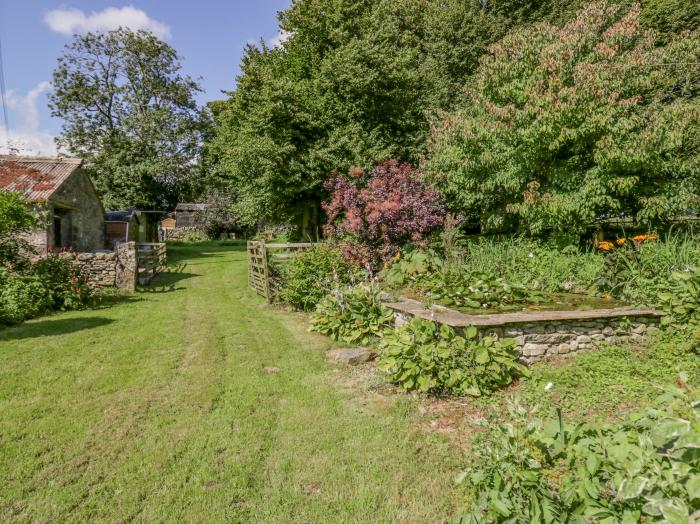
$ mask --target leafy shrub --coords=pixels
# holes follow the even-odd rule
[[[61,259],[53,254],[39,260],[25,273],[12,272],[5,268],[0,268],[0,324],[15,324],[53,310],[82,309],[94,298],[96,288],[90,285],[86,277],[66,260]]]
[[[340,252],[332,246],[324,245],[298,253],[281,272],[282,288],[279,297],[297,310],[312,311],[320,301],[332,291],[343,287],[352,282],[357,271],[356,266],[346,261]]]
[[[352,344],[368,344],[372,338],[381,336],[385,330],[391,326],[393,315],[391,311],[382,304],[378,292],[372,289],[357,286],[343,291],[335,291],[322,300],[310,318],[311,330],[328,336],[337,341],[341,341]]]
[[[181,240],[185,243],[194,243],[206,241],[207,237],[204,232],[198,229],[192,229],[187,231]]]
[[[510,407],[512,422],[481,433],[473,444],[474,462],[462,477],[469,485],[471,504],[461,521],[467,523],[500,522],[520,523],[589,522],[658,522],[687,523],[691,514],[700,508],[700,396],[679,380],[678,385],[660,399],[661,408],[652,408],[632,414],[621,424],[565,424],[559,411],[557,419],[542,421],[520,406]]]
[[[672,283],[670,292],[659,294],[660,303],[669,316],[662,318],[663,325],[670,326],[675,331],[692,332],[697,340],[700,341],[700,272],[692,268],[688,268],[687,272],[675,272],[671,275]]]
[[[415,318],[393,332],[386,333],[380,343],[379,350],[380,358],[379,367],[390,375],[392,382],[407,391],[416,390],[427,393],[479,396],[484,395],[508,385],[518,376],[527,374],[527,368],[518,362],[519,353],[514,340],[509,339],[497,340],[489,336],[478,341],[476,328],[472,326],[465,329],[464,336],[457,335],[452,328],[419,318]]]
[[[422,180],[420,171],[407,164],[401,164],[395,159],[376,166],[369,174],[354,168],[348,177],[337,174],[324,185],[332,193],[331,200],[323,206],[328,216],[327,234],[343,239],[347,245],[345,253],[348,258],[367,264],[376,269],[392,257],[406,244],[420,245],[425,242],[427,235],[441,225],[444,217],[444,209],[436,192],[426,187]]]
[[[65,310],[80,309],[86,306],[94,297],[96,289],[82,272],[72,265],[69,260],[62,259],[54,255],[50,255],[37,261],[32,268],[32,272],[44,287],[52,310]]]
[[[50,308],[51,302],[41,281],[35,277],[15,274],[0,267],[0,324],[16,324],[45,312]]]
[[[31,247],[22,235],[40,224],[26,201],[17,193],[5,191],[0,191],[0,265],[18,268],[24,268],[29,264],[24,254],[31,251]],[[0,176],[9,171],[16,174],[16,170],[27,170],[19,165],[5,164],[0,167]]]

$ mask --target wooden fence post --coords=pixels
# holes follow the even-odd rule
[[[266,247],[265,242],[261,242],[260,245],[264,276],[264,291],[266,300],[270,303],[272,302],[272,298],[270,289],[269,270],[267,251]]]

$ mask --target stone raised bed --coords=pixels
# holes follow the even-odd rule
[[[582,311],[552,311],[505,313],[470,315],[435,305],[428,309],[416,300],[402,298],[402,301],[384,304],[394,311],[397,328],[415,316],[451,326],[459,331],[468,326],[477,327],[480,337],[492,335],[501,338],[515,338],[524,362],[533,363],[546,357],[571,355],[579,351],[595,349],[606,343],[642,342],[645,336],[657,331],[659,322],[664,313],[650,308],[619,308]]]

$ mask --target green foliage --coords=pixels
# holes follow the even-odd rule
[[[668,302],[668,298],[662,299],[672,287],[674,280],[673,273],[688,272],[694,267],[700,266],[700,244],[696,236],[671,235],[661,241],[636,241],[628,237],[621,247],[610,241],[611,250],[602,253],[603,264],[600,268],[595,284],[597,290],[636,304],[643,304],[657,306],[664,302]],[[646,238],[645,234],[635,238]]]
[[[32,268],[32,273],[44,288],[49,309],[62,311],[80,309],[86,307],[94,298],[96,291],[96,287],[90,284],[86,276],[72,265],[68,260],[62,259],[55,255],[51,254],[35,262]]]
[[[461,478],[469,485],[470,505],[461,521],[467,523],[500,522],[518,523],[591,522],[656,522],[689,523],[690,514],[700,509],[700,395],[678,380],[678,388],[671,388],[659,401],[660,406],[631,414],[623,424],[565,424],[559,410],[557,419],[542,421],[520,406],[510,407],[511,422],[482,433],[473,446],[474,463]]]
[[[448,273],[437,273],[421,281],[420,286],[427,291],[427,298],[445,305],[472,309],[493,308],[503,309],[519,304],[538,303],[543,299],[542,294],[519,283],[510,283],[501,277],[497,277],[492,273],[464,272],[452,271]]]
[[[22,236],[39,225],[38,219],[22,196],[14,192],[0,191],[0,266],[26,266],[26,254],[31,251],[31,247]],[[2,167],[0,167],[0,174],[2,174]]]
[[[378,292],[374,289],[357,286],[357,287],[334,291],[320,302],[310,318],[311,330],[328,336],[334,340],[348,343],[365,345],[371,342],[374,338],[382,336],[384,332],[391,324],[393,317],[392,312],[382,304]]]
[[[405,324],[397,330],[385,334],[379,345],[379,368],[389,374],[391,381],[406,391],[418,390],[425,393],[479,396],[486,395],[511,383],[518,376],[527,375],[527,368],[518,362],[519,355],[514,340],[507,339],[499,340],[489,337],[477,340],[477,329],[472,326],[466,328],[463,336],[457,334],[449,326],[418,318],[414,318],[411,322]]]
[[[642,8],[641,19],[647,27],[653,28],[660,33],[662,41],[666,42],[676,33],[688,30],[696,30],[700,25],[700,3],[683,0],[641,0]]]
[[[497,277],[491,272],[471,270],[463,265],[448,265],[433,252],[423,252],[415,251],[407,254],[404,258],[397,261],[380,273],[380,277],[391,287],[409,287],[424,294],[425,298],[449,306],[464,307],[472,309],[489,308],[504,308],[517,304],[540,302],[542,294],[519,283],[511,283],[501,277]]]
[[[663,223],[700,205],[700,177],[696,176],[700,140],[695,124],[700,116],[700,98],[696,96],[698,76],[694,69],[690,74],[685,62],[700,62],[700,32],[688,33],[671,40],[665,47],[658,47],[652,36],[640,28],[638,7],[627,13],[603,3],[588,5],[576,18],[561,28],[544,23],[511,32],[482,57],[479,68],[466,87],[466,100],[459,109],[436,122],[427,166],[452,209],[468,217],[475,216],[483,230],[493,231],[518,229],[535,234],[553,230],[559,232],[578,232],[602,217],[625,216],[643,224]]]
[[[313,311],[319,302],[328,294],[349,284],[353,281],[357,270],[352,264],[348,263],[337,249],[329,245],[323,245],[297,253],[294,257],[282,271],[282,289],[280,295],[281,299],[296,309],[306,311]]]
[[[693,268],[687,268],[686,272],[674,272],[671,276],[672,281],[669,292],[661,293],[659,297],[663,308],[669,316],[662,318],[662,323],[676,331],[684,331],[693,333],[696,339],[700,344],[700,272]]]
[[[73,268],[69,262],[52,255],[41,259],[25,272],[19,273],[0,267],[0,324],[16,324],[50,311],[76,309],[82,309],[91,302],[95,294],[95,289],[80,272]]]
[[[46,292],[46,288],[38,278],[30,276],[24,276],[9,272],[5,268],[0,268],[0,324],[16,324],[45,312],[51,306],[51,301]]]
[[[72,43],[67,46],[53,74],[53,90],[50,96],[51,113],[64,121],[59,143],[72,153],[87,160],[86,168],[107,208],[168,208],[178,201],[178,195],[188,191],[195,168],[202,133],[206,121],[193,98],[201,89],[196,82],[180,73],[179,57],[173,48],[147,32],[118,29],[114,31],[76,35]]]
[[[510,282],[527,283],[528,288],[548,292],[570,291],[577,292],[585,291],[593,287],[603,262],[603,257],[589,249],[582,249],[567,242],[560,244],[554,241],[544,241],[515,236],[491,239],[480,237],[464,242],[457,263],[468,271],[479,272],[492,272]]]
[[[208,239],[207,235],[203,231],[199,229],[192,229],[187,231],[183,237],[183,242],[188,243],[195,243],[207,241]]]
[[[526,405],[538,405],[550,411],[560,406],[568,418],[587,421],[618,420],[629,410],[648,405],[658,397],[658,384],[671,383],[681,371],[687,372],[690,384],[700,384],[700,361],[691,341],[677,336],[668,336],[664,333],[657,338],[648,336],[650,346],[636,347],[632,345],[608,346],[598,351],[580,352],[574,358],[558,363],[548,362],[536,363],[530,368],[531,376],[521,383],[517,393]]]

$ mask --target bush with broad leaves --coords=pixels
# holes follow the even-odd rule
[[[682,375],[659,401],[659,406],[630,414],[622,424],[565,423],[559,410],[558,417],[546,420],[537,419],[537,412],[516,405],[510,407],[511,422],[497,426],[487,422],[486,431],[480,432],[472,446],[473,462],[460,478],[469,488],[469,505],[460,522],[467,524],[496,523],[514,523],[608,522],[612,523],[661,522],[676,524],[695,522],[700,513],[700,394],[686,384]]]
[[[390,375],[390,380],[404,390],[409,391],[417,390],[425,393],[479,396],[486,395],[511,383],[518,376],[528,374],[527,368],[518,362],[519,353],[513,339],[498,340],[491,337],[477,338],[477,329],[472,326],[465,328],[464,335],[459,335],[449,326],[418,318],[411,321],[398,329],[385,334],[379,345],[379,367]]]

